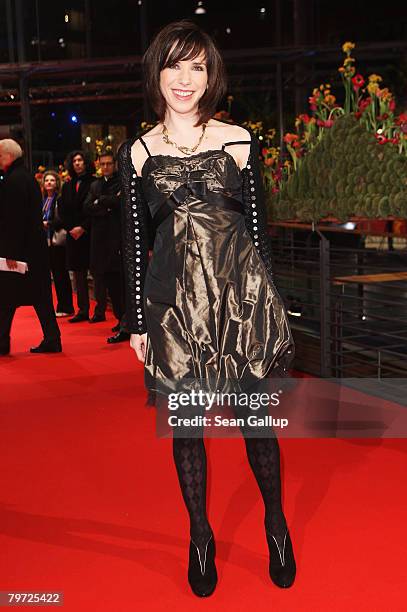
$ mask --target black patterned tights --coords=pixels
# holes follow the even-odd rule
[[[192,539],[198,547],[204,548],[212,533],[208,520],[206,510],[206,454],[203,438],[177,438],[173,437],[173,453],[182,493],[190,517],[190,534]],[[265,506],[265,526],[268,532],[275,537],[280,547],[282,547],[285,533],[287,527],[281,503],[280,457],[279,446],[277,438],[261,438],[245,437],[246,450],[249,462],[258,484]]]

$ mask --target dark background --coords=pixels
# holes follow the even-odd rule
[[[306,111],[308,96],[320,82],[331,82],[340,102],[341,84],[337,69],[343,60],[342,43],[348,40],[356,42],[357,71],[365,75],[376,72],[384,77],[385,83],[396,95],[399,110],[404,110],[407,100],[407,3],[358,0],[342,0],[338,2],[322,0],[271,0],[245,3],[229,1],[204,0],[205,15],[195,15],[197,4],[194,0],[178,0],[172,3],[145,0],[144,8],[135,0],[108,1],[80,0],[65,3],[58,0],[2,0],[0,4],[0,65],[23,58],[26,62],[44,62],[67,60],[82,62],[73,72],[55,78],[43,73],[38,77],[31,71],[30,86],[48,88],[53,85],[66,86],[69,102],[53,103],[51,94],[44,104],[31,104],[33,149],[54,151],[59,162],[66,151],[81,145],[81,123],[92,123],[108,125],[117,124],[125,125],[130,136],[147,114],[140,98],[119,97],[115,100],[104,100],[99,92],[94,92],[91,100],[75,100],[76,93],[69,92],[69,86],[103,80],[103,75],[84,70],[83,60],[98,58],[134,57],[136,64],[126,73],[106,75],[105,80],[111,82],[113,78],[126,82],[139,79],[137,66],[144,47],[161,26],[179,18],[192,18],[212,35],[224,54],[230,76],[256,71],[260,76],[258,82],[244,80],[243,76],[230,80],[229,91],[234,97],[233,116],[237,122],[247,118],[264,119],[271,125],[277,125],[275,83],[266,79],[274,72],[279,49],[284,56],[292,49],[301,49],[300,58],[303,65],[284,63],[284,122],[287,130],[292,130],[295,114]],[[19,85],[0,76],[0,124],[21,124],[20,108],[16,97],[13,104],[9,93]],[[13,20],[13,44],[11,49],[7,36],[7,2],[16,10],[21,6],[23,43],[18,49],[16,24]],[[244,63],[246,54],[261,48],[276,49],[276,57],[257,57],[252,66]],[[77,124],[70,121],[73,114],[78,118]],[[277,28],[278,9],[282,15]]]
[[[296,3],[302,13],[302,42],[316,44],[339,44],[348,39],[360,42],[401,40],[407,40],[407,3],[394,1],[386,3],[378,0],[341,0],[337,2],[325,0],[307,0],[296,2],[292,0],[283,0],[281,4],[282,14],[281,45],[294,45],[294,29],[293,14]],[[222,49],[231,49],[275,45],[277,41],[273,27],[275,11],[274,1],[244,2],[206,0],[202,3],[206,9],[206,15],[194,15],[198,3],[193,0],[179,0],[167,3],[155,0],[146,0],[147,11],[147,34],[149,38],[162,26],[176,19],[193,18],[209,31]],[[85,0],[67,2],[52,0],[23,0],[26,55],[29,60],[46,60],[85,56]],[[89,1],[92,44],[92,55],[96,57],[128,55],[141,54],[140,17],[141,8],[137,0],[121,0],[117,2],[105,0]],[[0,7],[0,62],[8,62],[6,20],[6,1],[2,0]],[[64,14],[76,14],[77,24],[65,23]],[[68,44],[62,49],[58,41],[62,36]],[[262,7],[266,9],[265,13],[259,12]],[[231,30],[230,35],[226,31],[227,27]]]

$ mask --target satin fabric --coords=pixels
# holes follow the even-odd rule
[[[293,342],[284,305],[246,228],[244,216],[237,211],[227,210],[191,194],[157,229],[153,252],[146,275],[143,298],[148,331],[145,365],[145,384],[149,390],[165,394],[169,392],[203,388],[215,392],[247,390],[256,382],[268,375],[280,362],[287,364],[293,351]],[[159,155],[148,158],[143,168],[143,191],[153,216],[159,207],[164,195],[169,195],[181,185],[201,180],[206,182],[207,190],[225,194],[242,201],[242,182],[240,171],[231,155],[223,151],[209,151],[186,158],[177,158]]]

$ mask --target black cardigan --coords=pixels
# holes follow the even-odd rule
[[[154,231],[150,212],[144,197],[141,183],[142,179],[137,174],[134,168],[131,157],[131,148],[136,139],[130,139],[122,144],[118,155],[119,173],[121,185],[122,203],[122,247],[126,303],[126,312],[125,319],[122,323],[122,329],[130,333],[142,334],[147,332],[143,303],[143,291],[148,262],[148,252],[154,242]],[[272,279],[271,242],[267,229],[267,217],[264,198],[264,192],[260,168],[259,155],[259,143],[252,132],[250,150],[247,166],[241,171],[242,181],[242,194],[245,211],[245,222],[247,229],[271,279]]]

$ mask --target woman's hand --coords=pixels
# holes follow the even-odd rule
[[[130,345],[136,353],[137,357],[140,361],[144,363],[145,359],[146,350],[147,342],[147,333],[142,334],[131,334],[130,341]]]

